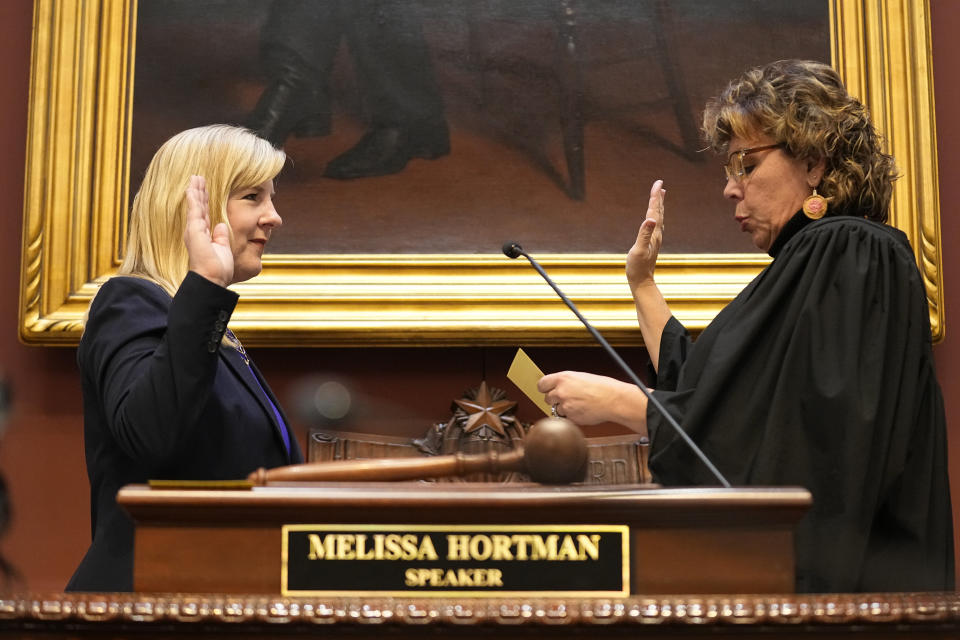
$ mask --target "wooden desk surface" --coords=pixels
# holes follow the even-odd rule
[[[255,521],[324,516],[371,518],[370,521],[399,517],[403,520],[434,520],[439,512],[470,513],[470,520],[499,521],[505,518],[522,522],[531,518],[531,509],[535,509],[537,517],[559,517],[564,520],[577,516],[681,523],[691,518],[743,523],[759,518],[793,524],[811,504],[810,492],[798,487],[768,488],[660,488],[655,485],[565,486],[522,484],[459,483],[454,485],[415,482],[353,483],[330,482],[276,485],[245,490],[159,489],[138,485],[125,486],[118,494],[118,502],[130,511],[139,522],[174,519],[178,521],[217,521],[236,517],[251,518]]]

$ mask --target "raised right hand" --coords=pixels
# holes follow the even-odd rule
[[[186,222],[183,238],[188,254],[188,269],[223,287],[232,283],[234,264],[229,231],[225,223],[220,223],[210,232],[209,200],[204,177],[193,175],[190,180],[186,193]]]
[[[666,190],[662,188],[663,180],[656,180],[652,185],[645,219],[640,226],[635,243],[628,252],[626,263],[626,271],[631,290],[635,292],[639,286],[654,285],[654,273],[657,259],[662,242],[664,223],[664,202]]]

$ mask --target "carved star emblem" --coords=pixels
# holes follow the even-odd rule
[[[507,437],[501,415],[518,404],[514,401],[501,400],[494,402],[491,398],[490,393],[485,381],[480,384],[476,399],[463,398],[453,401],[467,413],[468,417],[464,427],[464,433],[470,433],[486,426],[505,438]]]

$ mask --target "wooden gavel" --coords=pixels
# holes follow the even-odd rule
[[[481,473],[496,473],[508,471],[525,471],[533,481],[548,484],[567,484],[584,478],[587,459],[586,440],[578,427],[568,420],[561,418],[544,418],[534,424],[525,436],[523,448],[503,454],[492,451],[482,454],[459,454],[419,458],[390,458],[359,460],[347,460],[293,465],[271,469],[260,468],[249,475],[248,479],[256,485],[265,485],[272,482],[310,481],[393,481]]]

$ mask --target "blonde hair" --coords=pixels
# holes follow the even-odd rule
[[[848,94],[838,74],[829,66],[818,62],[799,60],[782,60],[750,70],[728,84],[722,93],[708,101],[703,118],[703,133],[711,148],[717,153],[726,154],[730,140],[734,136],[746,139],[762,134],[785,146],[787,153],[797,158],[814,161],[825,160],[826,170],[817,191],[831,203],[828,215],[856,215],[883,222],[887,219],[893,183],[898,174],[893,157],[883,152],[883,140],[871,123],[867,109],[860,101]]]
[[[188,270],[188,258],[183,239],[186,211],[185,192],[192,175],[204,176],[209,197],[210,229],[222,222],[230,228],[226,207],[230,194],[238,190],[253,187],[277,176],[286,161],[285,153],[247,129],[228,125],[210,125],[182,131],[161,145],[151,161],[132,206],[129,234],[124,257],[117,274],[145,278],[158,284],[171,295],[175,294]]]

